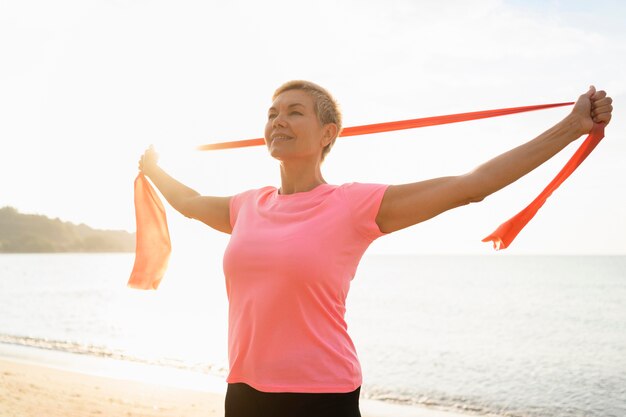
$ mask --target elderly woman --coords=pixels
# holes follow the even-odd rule
[[[481,200],[525,175],[549,159],[571,142],[590,131],[594,123],[609,123],[612,111],[611,98],[592,87],[580,97],[569,115],[536,138],[485,163],[465,175],[445,177],[401,185],[351,183],[340,185],[327,184],[320,168],[341,130],[342,120],[337,104],[326,90],[310,81],[290,81],[277,89],[267,115],[265,141],[270,155],[280,162],[280,188],[269,186],[240,193],[230,197],[203,196],[172,178],[157,165],[157,155],[149,148],[140,159],[139,168],[158,188],[171,205],[185,216],[199,220],[217,230],[232,235],[223,258],[229,306],[229,370],[225,417],[282,416],[359,416],[359,392],[362,380],[360,365],[344,319],[347,293],[361,257],[369,245],[378,237],[425,221],[447,210]]]

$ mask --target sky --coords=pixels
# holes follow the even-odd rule
[[[279,186],[279,167],[263,147],[213,152],[195,151],[197,144],[261,137],[273,90],[288,79],[308,79],[328,88],[341,104],[346,126],[514,106],[573,101],[592,83],[614,98],[614,115],[602,144],[551,198],[506,252],[512,254],[626,254],[626,155],[625,128],[626,70],[626,4],[618,1],[310,1],[170,1],[140,0],[14,1],[0,3],[0,205],[98,228],[134,230],[133,185],[139,157],[151,143],[159,151],[161,166],[177,179],[205,195],[228,195],[267,185]],[[322,167],[326,181],[337,184],[354,181],[396,184],[464,173],[497,154],[533,138],[567,115],[567,107],[492,119],[390,133],[339,139]],[[516,183],[477,204],[453,210],[427,222],[379,239],[369,250],[375,253],[494,253],[481,239],[529,203],[548,183],[577,148],[573,143],[556,157]],[[174,250],[199,254],[220,252],[229,238],[166,207]]]

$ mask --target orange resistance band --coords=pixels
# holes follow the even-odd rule
[[[166,271],[171,251],[171,245],[164,207],[155,191],[141,172],[136,178],[134,184],[134,198],[136,217],[136,246],[135,261],[131,275],[127,285],[132,288],[139,289],[157,289]]]
[[[128,285],[134,288],[153,289],[157,288],[165,272],[171,249],[164,208],[156,193],[143,175],[139,174],[135,182],[135,202],[137,225],[137,239],[135,264]],[[551,194],[582,163],[604,136],[604,124],[596,124],[583,143],[559,173],[531,204],[515,216],[497,228],[495,232],[485,238],[483,242],[492,241],[496,250],[508,247],[525,225],[529,222]],[[569,102],[473,112],[351,127],[345,128],[340,136],[353,136],[473,120],[574,104]],[[264,139],[251,139],[240,141],[226,142],[200,146],[199,150],[212,150],[264,145]]]
[[[492,241],[496,250],[507,248],[518,234],[533,217],[549,197],[589,155],[604,136],[605,123],[601,124],[594,124],[592,130],[582,144],[566,164],[557,175],[539,195],[525,208],[509,220],[502,224],[491,234],[482,240],[484,242]]]
[[[340,137],[344,137],[401,130],[460,122],[506,115],[531,111],[571,105],[575,103],[568,102],[566,103],[560,103],[528,106],[489,110],[438,116],[375,124],[347,127],[342,130]],[[264,138],[251,139],[202,145],[197,148],[199,150],[216,150],[236,148],[264,145]]]

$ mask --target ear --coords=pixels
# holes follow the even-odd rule
[[[337,136],[338,132],[338,128],[336,124],[334,123],[329,123],[325,125],[324,125],[323,129],[322,142],[322,147],[325,147],[331,143]]]

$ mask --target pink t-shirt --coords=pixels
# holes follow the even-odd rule
[[[351,183],[339,186],[323,184],[308,192],[280,195],[274,186],[247,191],[232,197],[230,205],[230,220],[233,230],[224,257],[224,268],[229,305],[229,383],[244,382],[262,392],[308,392],[312,393],[351,392],[361,385],[362,377],[355,347],[347,332],[347,325],[344,319],[346,297],[361,257],[372,241],[383,235],[375,221],[387,185]]]

